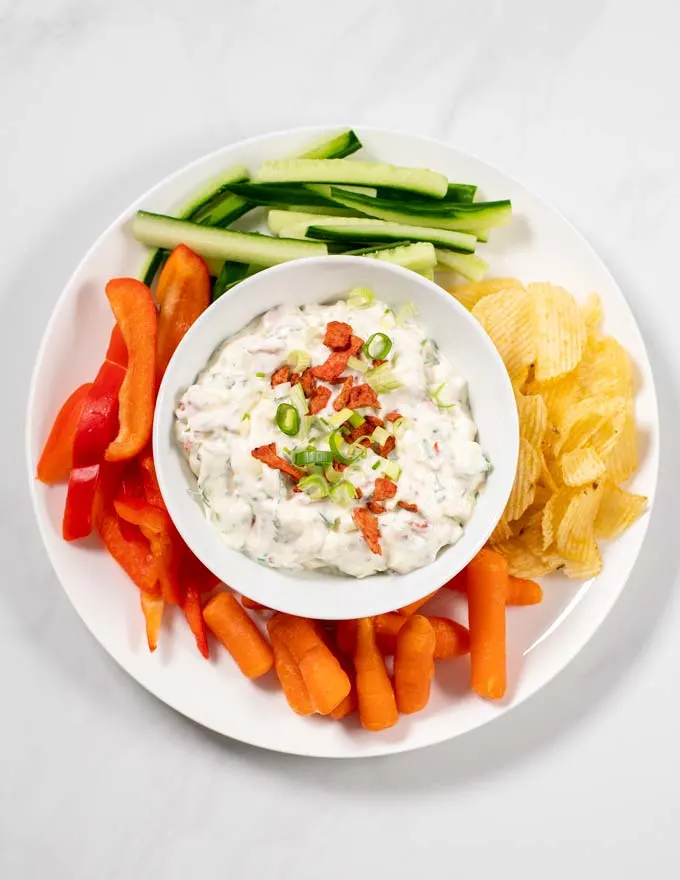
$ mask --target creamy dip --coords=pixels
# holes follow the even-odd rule
[[[404,573],[431,563],[442,548],[457,543],[474,510],[476,498],[491,467],[477,439],[477,429],[470,412],[466,382],[419,325],[410,310],[402,309],[397,315],[382,302],[374,301],[360,308],[341,299],[333,304],[276,307],[258,318],[238,334],[225,341],[182,398],[176,412],[176,436],[197,479],[197,489],[207,517],[229,546],[268,566],[285,569],[324,569],[359,577],[383,571]],[[293,352],[310,356],[312,366],[322,365],[332,353],[323,341],[328,323],[335,321],[351,325],[353,333],[365,341],[378,334],[369,353],[360,351],[341,376],[353,376],[355,386],[371,381],[374,350],[392,344],[386,356],[389,390],[378,390],[380,409],[357,407],[356,418],[372,415],[385,421],[370,449],[353,445],[351,457],[362,455],[336,477],[353,486],[358,498],[319,497],[318,491],[296,491],[295,479],[254,457],[253,450],[275,443],[277,454],[292,463],[302,449],[330,450],[329,435],[336,429],[333,404],[343,385],[316,380],[331,391],[329,402],[315,416],[304,415],[301,389],[287,381],[272,387],[272,376]],[[394,496],[381,502],[385,509],[379,513],[380,553],[371,550],[352,513],[371,502],[378,476],[397,483]],[[286,435],[277,424],[277,412],[283,402],[299,409],[302,423],[296,436]],[[379,454],[386,435],[395,436],[394,449],[385,456]],[[322,475],[314,478],[324,484],[323,466],[308,468]],[[346,422],[341,431],[352,430]]]

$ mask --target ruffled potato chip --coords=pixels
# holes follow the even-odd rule
[[[638,519],[646,509],[647,503],[646,497],[628,492],[610,483],[605,483],[602,498],[594,525],[595,536],[599,538],[614,538],[624,531]]]
[[[587,335],[589,340],[597,337],[599,333],[603,317],[602,306],[599,294],[592,292],[588,294],[585,302],[581,308],[586,326]]]
[[[536,344],[535,373],[537,381],[541,382],[559,377],[572,371],[580,362],[587,336],[586,323],[582,312],[572,295],[559,286],[542,283],[529,284],[527,289],[534,302],[533,312]]]
[[[611,397],[621,397],[631,401],[634,391],[633,372],[628,354],[618,341],[610,337],[605,337],[592,343],[587,346],[582,360],[578,367],[578,374],[579,380],[584,387],[588,389],[589,396],[601,395]]]
[[[612,448],[604,454],[603,458],[605,462],[610,480],[615,484],[619,484],[627,480],[637,471],[638,464],[637,432],[633,415],[628,413],[621,433]]]
[[[580,563],[585,563],[592,559],[597,548],[594,535],[594,525],[603,492],[603,483],[581,488],[570,501],[557,529],[555,542],[557,550],[568,560]]]
[[[532,395],[516,394],[516,398],[520,429],[520,436],[537,449],[541,448],[548,425],[548,416],[546,404],[541,395]]]
[[[494,343],[504,363],[512,381],[524,376],[528,367],[534,360],[536,348],[533,314],[534,300],[523,288],[503,290],[485,297],[476,304],[472,310],[472,314],[480,323]]]
[[[509,573],[515,577],[534,578],[541,577],[555,570],[551,563],[534,553],[527,545],[526,541],[519,537],[515,537],[493,548],[505,558],[508,564]]]
[[[564,484],[572,487],[585,485],[596,480],[606,472],[606,466],[603,460],[593,448],[588,448],[577,449],[567,453],[559,460]]]
[[[524,290],[524,285],[519,280],[512,278],[491,278],[450,288],[447,290],[451,294],[469,310],[472,310],[477,303],[485,297],[499,292],[505,290]]]
[[[541,473],[541,459],[536,449],[524,439],[520,437],[520,443],[518,465],[514,484],[506,508],[504,515],[509,522],[519,519],[533,501],[537,481]]]

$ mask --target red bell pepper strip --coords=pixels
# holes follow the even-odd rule
[[[158,568],[158,576],[164,600],[171,604],[179,604],[182,595],[179,580],[179,565],[181,551],[179,537],[167,512],[150,504],[142,499],[123,499],[119,497],[115,502],[115,510],[123,520],[137,526],[148,540]]]
[[[111,335],[109,344],[106,355],[106,359],[118,364],[123,367],[127,367],[128,363],[128,356],[127,347],[120,328],[117,322],[113,328]]]
[[[183,337],[194,322],[209,307],[211,287],[209,271],[205,261],[184,244],[180,244],[172,252],[160,274],[156,290],[156,299],[160,308],[158,323],[157,358],[156,363],[157,377],[160,382],[170,359]]]
[[[144,592],[155,597],[160,597],[160,591],[157,562],[152,553],[150,543],[137,526],[131,525],[119,517],[115,509],[113,499],[116,490],[119,471],[104,463],[101,467],[102,472],[97,491],[94,515],[95,525],[105,546],[110,554],[119,564],[135,584]]]
[[[107,461],[126,461],[139,453],[149,441],[152,426],[155,398],[155,356],[157,329],[157,313],[150,290],[144,284],[131,277],[110,280],[106,286],[106,293],[126,344],[128,355],[128,367],[119,394],[119,433],[109,445],[105,454]]]
[[[204,658],[209,659],[209,650],[206,626],[203,617],[199,592],[195,584],[190,582],[185,584],[185,595],[182,604],[182,609],[191,630],[194,636],[198,649]]]
[[[93,383],[85,383],[75,390],[63,404],[55,420],[37,465],[37,478],[43,483],[52,484],[68,478],[72,466],[74,441],[82,409]]]
[[[140,595],[141,606],[145,619],[147,643],[150,651],[154,652],[157,647],[163,612],[165,603],[161,597],[154,597],[142,591],[141,590]]]
[[[166,506],[161,494],[156,474],[155,466],[151,450],[148,448],[141,453],[138,460],[140,468],[144,496],[148,503],[160,508],[166,511]]]
[[[65,540],[70,541],[89,535],[92,528],[92,513],[100,466],[106,449],[117,431],[118,396],[126,371],[118,364],[105,360],[84,400],[74,437],[71,470],[62,526],[62,533]]]

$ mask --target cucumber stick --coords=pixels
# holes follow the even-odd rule
[[[365,252],[362,256],[395,264],[419,273],[434,270],[436,263],[436,254],[435,249],[431,243],[422,242],[414,244],[407,244],[392,248],[377,249],[372,252]]]
[[[445,176],[430,170],[395,166],[387,164],[341,159],[291,159],[265,162],[253,179],[253,183],[330,183],[363,185],[376,187],[382,186],[419,193],[441,199],[447,192],[448,182]]]
[[[249,265],[245,263],[239,263],[231,261],[225,261],[219,274],[213,286],[211,299],[213,302],[217,299],[233,286],[245,278],[249,272]]]
[[[476,254],[462,254],[447,250],[437,248],[435,250],[438,268],[444,270],[453,270],[465,278],[470,281],[478,281],[482,279],[489,269],[488,264],[480,257]]]
[[[308,256],[322,256],[328,253],[327,246],[323,242],[293,241],[256,234],[208,227],[171,217],[142,211],[138,211],[132,222],[132,233],[142,243],[158,248],[172,249],[182,242],[205,258],[216,258],[243,263],[253,263],[264,267]]]
[[[392,222],[402,223],[474,233],[478,229],[485,229],[507,225],[511,221],[512,207],[509,200],[463,204],[442,203],[433,200],[427,207],[421,202],[398,201],[390,199],[371,198],[358,193],[349,193],[333,186],[309,186],[318,196],[327,198],[337,204],[366,215]]]
[[[469,184],[449,183],[446,194],[440,201],[450,203],[469,203],[473,202],[478,186]],[[382,187],[377,190],[378,197],[388,199],[405,200],[427,204],[432,204],[431,199],[424,199],[421,195],[413,194],[408,192]]]
[[[392,223],[375,219],[349,218],[337,218],[331,221],[295,224],[282,230],[281,235],[288,238],[308,238],[327,241],[373,244],[383,242],[423,241],[430,242],[436,246],[464,253],[474,253],[477,239],[472,235],[449,230],[430,228],[414,225]]]
[[[311,146],[301,153],[299,158],[312,159],[344,158],[352,154],[362,148],[362,144],[354,131],[350,129],[339,134],[331,138],[327,138]]]
[[[306,212],[273,209],[269,211],[267,218],[267,224],[271,233],[275,235],[280,235],[283,229],[293,226],[306,225],[310,225],[329,222],[332,223],[343,223],[347,220],[356,221],[364,218],[352,217],[339,217],[331,214],[327,215],[322,213]]]

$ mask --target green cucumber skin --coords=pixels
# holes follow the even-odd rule
[[[249,264],[230,261],[225,262],[213,286],[211,300],[213,303],[229,289],[247,276],[250,268]]]
[[[354,131],[350,129],[338,135],[312,146],[300,154],[299,158],[312,159],[344,158],[356,152],[361,149],[363,145]]]
[[[453,230],[474,233],[475,229],[487,229],[491,227],[506,225],[510,222],[512,211],[511,201],[507,200],[492,202],[453,205],[449,203],[441,205],[436,202],[425,207],[422,203],[400,202],[389,199],[375,199],[357,194],[352,195],[331,186],[327,196],[338,204],[375,218],[391,222]]]
[[[254,204],[284,209],[291,208],[303,210],[310,206],[328,209],[332,212],[339,210],[337,203],[332,200],[305,188],[293,185],[257,184],[247,183],[233,186],[230,191],[237,196],[248,200]]]
[[[449,183],[447,192],[442,199],[437,199],[435,203],[453,203],[457,204],[472,203],[478,188],[477,185]],[[424,198],[420,195],[410,193],[406,191],[392,189],[388,187],[379,187],[377,193],[379,198],[391,200],[415,202],[427,205],[433,204],[433,200]]]
[[[395,242],[407,240],[411,242],[428,241],[436,246],[461,253],[474,253],[476,242],[474,236],[449,230],[412,226],[399,229],[400,224],[391,224],[393,229],[367,225],[363,229],[357,225],[346,226],[326,224],[309,225],[304,235],[310,239],[335,242],[350,242],[360,248],[361,244],[369,245],[385,242]]]
[[[231,168],[205,185],[201,191],[193,197],[192,201],[182,209],[181,216],[186,219],[194,218],[208,205],[217,200],[228,191],[231,184],[236,184],[248,180],[250,175],[246,167],[239,165]]]
[[[264,162],[252,181],[256,183],[308,183],[353,184],[371,186],[388,186],[395,189],[401,189],[441,199],[448,191],[448,182],[444,176],[429,169],[408,168],[373,162],[351,161],[343,159],[317,160],[300,159]]]
[[[245,263],[252,262],[262,266],[269,266],[306,256],[326,256],[328,249],[324,244],[270,237],[255,233],[245,233],[213,228],[167,216],[139,211],[132,222],[132,232],[137,239],[148,245],[170,250],[182,242],[202,256],[209,258],[213,257]]]

